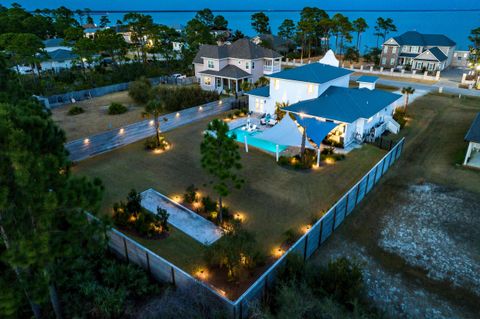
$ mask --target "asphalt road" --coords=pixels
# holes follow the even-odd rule
[[[68,150],[70,160],[76,162],[95,156],[154,135],[155,131],[153,120],[149,119],[122,127],[122,128],[108,131],[91,136],[87,138],[75,140],[65,144],[65,148]],[[164,115],[160,117],[160,129],[162,133],[213,115],[221,113],[230,109],[233,98],[220,100],[208,104],[187,109],[177,112]]]

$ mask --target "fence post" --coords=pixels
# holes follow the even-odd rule
[[[370,171],[367,176],[366,184],[365,189],[365,194],[369,193],[368,192],[368,187],[369,181]],[[372,187],[373,189],[373,186]]]
[[[308,233],[305,239],[304,252],[304,262],[305,262],[307,255],[308,238],[309,236]]]
[[[323,218],[320,223],[319,236],[318,244],[317,248],[318,250],[318,246],[319,248],[322,242],[322,238],[323,226]]]
[[[385,168],[386,158],[383,160],[382,167],[382,176],[383,176],[385,172]]]
[[[148,252],[146,250],[145,255],[146,253],[147,268],[148,274],[151,275],[151,274],[150,260]]]
[[[175,287],[176,286],[175,275],[174,269],[172,266],[171,269],[172,283]]]
[[[123,239],[125,254],[126,259],[127,263],[129,263],[129,259],[127,246],[125,237],[122,237]]]
[[[335,229],[336,218],[337,210],[337,205],[335,205],[334,210],[334,214],[332,226],[332,235]]]
[[[372,187],[372,189],[374,185],[375,187],[376,181],[376,177],[378,169],[378,165],[379,166],[378,164],[375,168],[374,178]]]
[[[348,210],[349,198],[349,194],[351,193],[347,193],[346,198],[346,203],[345,208],[344,219],[346,218]]]
[[[355,201],[355,207],[357,206],[359,194],[360,186],[360,182],[357,186],[357,189]]]

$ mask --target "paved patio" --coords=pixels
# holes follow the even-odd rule
[[[175,227],[201,243],[205,245],[210,245],[220,238],[221,238],[223,234],[220,228],[211,222],[183,206],[175,202],[153,189],[149,189],[141,193],[142,199],[141,203],[142,207],[155,214],[157,213],[157,207],[163,208],[170,214],[168,222]]]

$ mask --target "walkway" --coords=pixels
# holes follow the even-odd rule
[[[128,125],[122,128],[108,131],[94,135],[84,139],[75,140],[65,144],[65,148],[69,151],[69,157],[71,161],[77,162],[94,156],[146,138],[155,134],[154,121],[149,119]],[[173,129],[228,110],[231,108],[231,103],[235,98],[228,98],[222,100],[209,103],[204,105],[182,110],[178,112],[164,115],[160,117],[160,128],[162,132],[168,131]],[[166,123],[162,120],[166,118]]]
[[[142,198],[141,203],[142,207],[155,214],[157,213],[157,207],[165,209],[170,215],[168,219],[168,223],[179,229],[196,240],[205,245],[209,245],[219,239],[223,234],[220,228],[211,222],[181,205],[176,203],[167,197],[152,189],[149,189],[141,193]]]
[[[471,90],[453,87],[451,86],[444,86],[440,84],[435,84],[431,85],[412,82],[392,80],[388,79],[381,78],[376,82],[379,84],[401,88],[410,86],[418,90],[424,90],[430,92],[438,92],[440,88],[443,88],[443,93],[454,94],[459,94],[467,96],[471,96],[480,97],[480,90]],[[356,81],[359,76],[351,76],[351,81]]]

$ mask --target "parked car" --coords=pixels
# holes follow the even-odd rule
[[[177,73],[176,74],[172,74],[171,76],[172,78],[181,79],[186,79],[186,75]]]

